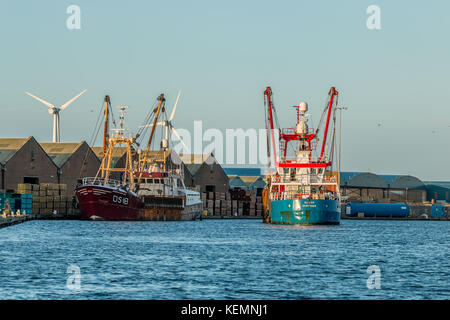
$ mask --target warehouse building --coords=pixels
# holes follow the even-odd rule
[[[27,138],[0,138],[0,145],[1,189],[6,190],[16,190],[18,184],[25,183],[37,184],[42,183],[60,183],[60,173],[56,165],[34,138],[30,136]]]
[[[246,183],[237,175],[228,175],[229,181],[229,186],[231,190],[236,190],[240,189],[243,190],[247,190],[248,187]]]
[[[260,196],[262,195],[262,191],[265,187],[266,186],[266,182],[264,180],[261,176],[240,176],[240,177],[244,182],[247,186],[247,190],[251,190],[256,196]]]
[[[263,190],[267,184],[260,168],[225,168],[224,170],[229,177],[230,181],[230,189],[236,189],[251,190],[256,196],[261,196]]]
[[[450,203],[450,182],[436,181],[426,181],[428,182],[424,182],[426,186],[427,190],[427,201],[434,202],[443,202]]]
[[[113,149],[112,156],[112,160],[111,167],[114,168],[124,168],[126,164],[127,148],[118,146]],[[103,147],[95,146],[93,147],[91,147],[91,148],[101,163],[103,155]],[[119,180],[122,178],[122,174],[119,172],[112,172],[110,177],[113,179]]]
[[[86,177],[95,177],[100,166],[100,161],[86,142],[83,141],[78,143],[40,143],[41,146],[59,169],[60,175],[60,183],[68,185],[67,186],[68,195],[72,194],[75,189],[77,184],[77,180]]]
[[[112,159],[112,167],[117,168],[122,168],[125,166],[126,162],[126,154],[127,150],[126,147],[118,147],[120,146],[113,148]],[[101,162],[103,155],[103,147],[95,146],[90,148],[92,149],[92,150],[100,161]]]
[[[215,192],[226,193],[229,189],[229,179],[222,167],[215,158],[213,154],[209,153],[210,154],[181,154],[179,155],[186,167],[188,172],[185,175],[185,184],[188,186],[200,186],[200,192]]]
[[[378,175],[373,173],[355,172],[342,172],[340,182],[342,195],[345,200],[352,201],[379,202],[423,202],[427,200],[427,189],[424,183],[419,179],[415,177],[407,175]]]

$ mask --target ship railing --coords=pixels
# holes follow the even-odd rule
[[[295,192],[275,192],[271,194],[271,200],[283,200],[302,199],[323,200],[337,200],[338,198],[336,193],[331,191],[326,191],[324,192],[311,193]]]
[[[87,177],[82,179],[82,185],[98,185],[102,186],[105,185],[119,187],[123,185],[122,181],[119,180],[109,179],[106,181],[106,179],[102,178],[91,177]]]
[[[320,177],[316,175],[273,175],[272,178],[272,182],[276,184],[307,184],[336,184],[337,180],[336,176],[328,176]]]

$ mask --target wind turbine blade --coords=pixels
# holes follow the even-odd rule
[[[179,91],[177,96],[176,101],[173,108],[172,112],[169,118],[169,121],[172,121],[174,117],[174,116],[177,106],[180,96],[181,92]]]
[[[25,93],[30,96],[44,104],[48,107],[51,108],[55,107],[50,103],[28,92]]]
[[[79,97],[87,91],[87,89],[86,89],[80,93],[65,103],[60,107],[60,110],[63,110],[73,102]]]
[[[181,138],[180,136],[173,126],[170,126],[170,127],[172,131],[176,136],[183,146],[184,147],[186,152],[189,152],[189,149]]]
[[[154,124],[149,124],[145,125],[139,126],[139,128],[150,127],[154,126],[152,125]],[[156,126],[157,124],[157,126],[161,126],[165,125],[165,122],[157,122]]]

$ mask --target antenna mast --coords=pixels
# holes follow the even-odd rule
[[[104,122],[104,134],[103,145],[103,149],[102,160],[106,155],[106,154],[108,146],[109,134],[109,112],[110,102],[110,98],[107,94],[105,97],[105,103]]]

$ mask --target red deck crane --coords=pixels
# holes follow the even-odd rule
[[[332,165],[332,161],[324,162],[323,158],[327,141],[329,126],[333,105],[337,99],[338,91],[332,86],[329,92],[329,100],[324,112],[327,111],[327,116],[320,156],[318,161],[310,161],[310,163],[293,163],[292,161],[286,160],[279,162],[278,159],[278,154],[275,143],[275,130],[280,130],[279,128],[275,129],[273,120],[276,113],[273,102],[273,96],[271,87],[267,87],[264,92],[265,102],[267,109],[268,119],[270,127],[270,132],[274,158],[275,167],[292,168],[324,168]],[[308,144],[308,150],[312,152],[313,148],[311,142],[318,136],[319,129],[314,133],[298,134],[294,128],[289,128],[280,132],[280,151],[282,151],[284,159],[286,157],[287,147],[287,143],[290,141],[297,141],[304,138]],[[297,125],[299,122],[299,118],[297,115]],[[270,150],[268,145],[268,151]]]

